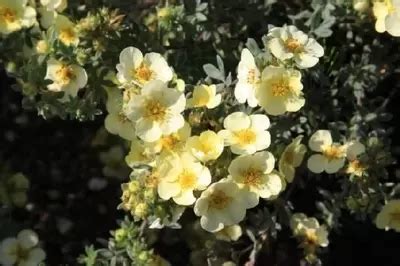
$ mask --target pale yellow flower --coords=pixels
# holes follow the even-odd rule
[[[220,230],[215,233],[214,232],[216,239],[225,241],[229,242],[232,241],[236,241],[240,238],[242,234],[242,230],[240,226],[241,225],[234,224],[236,225],[227,226]]]
[[[62,12],[67,7],[68,3],[68,1],[66,0],[40,0],[41,5],[45,7],[48,10],[55,10],[59,12]]]
[[[155,156],[153,153],[149,153],[146,146],[143,141],[140,140],[135,137],[131,142],[130,151],[126,157],[125,156],[125,161],[129,167],[133,168],[137,166],[142,164],[154,166]]]
[[[271,140],[270,133],[266,130],[270,127],[270,122],[267,116],[262,114],[248,115],[242,112],[234,112],[226,117],[224,120],[224,130],[219,131],[217,134],[224,138],[225,146],[230,146],[231,151],[236,154],[252,154],[258,151],[263,150],[269,147]]]
[[[162,170],[165,171],[158,185],[158,194],[162,199],[166,200],[173,198],[174,202],[180,205],[190,205],[194,203],[196,199],[193,194],[193,190],[203,190],[211,183],[211,174],[207,167],[198,162],[188,153],[184,153],[177,156],[172,155],[166,158],[164,164],[168,165]]]
[[[302,213],[296,213],[291,217],[290,225],[292,229],[295,236],[300,238],[303,242],[302,244],[306,245],[326,247],[329,243],[328,236],[328,232],[325,226],[319,224],[318,220],[313,217],[308,217]]]
[[[206,162],[212,160],[216,160],[220,156],[223,151],[224,147],[224,139],[213,131],[208,130],[201,133],[200,136],[193,136],[188,139],[186,143],[186,150],[190,152],[195,158],[203,162]]]
[[[370,0],[353,0],[353,7],[356,11],[360,12],[364,12],[367,11],[370,6]]]
[[[163,136],[155,142],[145,142],[144,144],[147,151],[152,154],[165,153],[165,154],[183,152],[186,141],[191,135],[191,128],[189,124],[185,122],[183,127],[175,132],[168,135]]]
[[[155,142],[163,136],[167,136],[177,131],[184,126],[185,121],[181,113],[185,110],[186,100],[184,94],[174,89],[168,88],[164,82],[158,80],[154,80],[145,84],[140,93],[129,101],[127,108],[125,111],[128,118],[135,123],[136,133],[139,138],[147,142]]]
[[[245,48],[242,51],[241,55],[241,59],[238,66],[238,83],[236,84],[234,94],[239,103],[244,103],[247,101],[250,107],[255,107],[259,104],[255,96],[255,92],[258,88],[260,84],[261,74],[260,76],[260,71],[256,65],[255,60],[253,56],[249,50]]]
[[[301,139],[302,141],[303,136],[298,136],[286,147],[281,155],[279,162],[279,169],[280,173],[284,176],[287,182],[292,182],[294,178],[295,174],[295,168],[299,167],[303,160],[305,154],[308,148],[303,144],[301,144]]]
[[[272,28],[264,39],[266,45],[274,56],[280,60],[284,61],[293,59],[297,67],[303,69],[315,66],[318,62],[320,57],[322,57],[324,53],[323,47],[314,39],[309,37],[303,32],[299,30],[294,26],[285,26]]]
[[[392,229],[396,231],[396,232],[400,232],[400,200],[396,199],[387,202],[386,204],[381,210],[378,214],[376,218],[376,224],[377,228],[387,230]]]
[[[244,219],[246,214],[246,209],[255,207],[258,203],[258,196],[254,193],[250,193],[246,190],[240,189],[236,183],[228,180],[221,180],[220,182],[214,183],[205,190],[202,193],[200,197],[196,202],[194,207],[194,211],[197,216],[201,216],[200,221],[201,227],[207,231],[212,232],[216,232],[222,229],[226,226],[230,226],[238,223]]]
[[[38,245],[39,240],[37,235],[33,230],[26,229],[19,232],[16,238],[7,238],[3,240],[0,244],[0,264],[5,266],[18,265],[23,266],[34,265],[38,265],[46,259],[46,255],[43,249],[39,248]]]
[[[57,15],[55,19],[55,30],[57,34],[58,38],[64,45],[69,46],[74,45],[72,46],[77,46],[79,43],[79,38],[78,33],[76,29],[76,24],[73,23],[70,19],[65,16],[61,15]]]
[[[241,187],[253,193],[262,198],[267,199],[277,196],[281,192],[283,185],[280,176],[273,172],[275,164],[275,158],[270,152],[264,151],[249,155],[243,155],[235,158],[229,165],[228,170],[231,179]]]
[[[359,156],[365,153],[365,146],[361,143],[358,141],[351,141],[347,146],[347,155],[348,163],[346,171],[346,173],[356,175],[354,176],[359,176],[359,177],[363,175],[367,167],[367,166],[362,163],[359,159]]]
[[[376,18],[376,22],[375,27],[376,31],[381,33],[386,31],[393,36],[398,37],[400,36],[400,0],[373,0],[373,13]]]
[[[132,140],[136,138],[135,132],[134,123],[127,118],[122,109],[123,103],[122,92],[116,89],[110,89],[107,91],[108,95],[106,106],[109,113],[106,117],[104,122],[106,130],[112,134],[117,135],[127,140]]]
[[[299,71],[291,69],[286,69],[282,67],[267,66],[262,73],[262,79],[260,87],[256,92],[256,97],[259,103],[269,115],[280,115],[286,112],[296,112],[304,106],[305,102],[302,91],[303,87],[301,80],[301,74]]]
[[[46,74],[45,79],[53,81],[53,83],[47,86],[48,90],[56,92],[65,91],[65,97],[69,96],[76,97],[79,89],[80,89],[86,86],[88,78],[85,69],[78,65],[74,64],[68,64],[64,62],[53,59],[49,59],[47,63],[47,70]]]
[[[188,104],[187,102],[188,107],[207,107],[208,109],[212,109],[219,105],[221,102],[221,94],[216,94],[216,86],[214,85],[207,85],[201,84],[203,85],[196,86],[194,89],[192,98],[188,99]]]
[[[35,9],[27,5],[28,0],[0,0],[0,34],[9,34],[13,32],[18,31],[26,27],[31,27],[36,21],[36,13]]]
[[[330,131],[326,130],[318,130],[310,137],[309,141],[309,145],[310,149],[314,151],[319,153],[311,156],[308,160],[307,165],[310,170],[315,173],[320,173],[324,171],[330,174],[334,173],[338,171],[344,166],[346,154],[346,146],[335,143],[333,143]]]
[[[140,50],[134,47],[127,47],[121,51],[119,58],[119,63],[116,67],[117,71],[117,78],[122,85],[130,84],[134,84],[142,86],[150,81],[155,80],[159,80],[165,82],[167,82],[171,80],[173,76],[173,72],[166,61],[162,55],[153,52],[145,54],[144,57]]]

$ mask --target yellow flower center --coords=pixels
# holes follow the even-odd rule
[[[64,28],[60,30],[59,37],[62,42],[67,45],[73,43],[76,38],[76,33],[75,33],[73,28],[69,27],[68,28]]]
[[[234,133],[237,140],[238,144],[242,146],[251,144],[255,142],[256,140],[256,135],[254,131],[250,129],[244,129]]]
[[[219,209],[219,210],[223,209],[232,201],[232,197],[227,196],[224,191],[219,190],[215,190],[210,196],[209,202],[209,206],[210,208]]]
[[[69,84],[71,80],[75,79],[75,75],[72,68],[69,66],[63,65],[56,71],[56,75],[60,84],[66,85]]]
[[[147,176],[145,182],[145,186],[148,188],[153,188],[157,187],[157,186],[159,182],[159,178],[157,174],[155,173],[150,174],[152,175]]]
[[[251,84],[255,85],[254,84],[258,83],[258,80],[256,76],[256,70],[254,69],[250,69],[248,72],[247,79],[247,83]]]
[[[208,141],[201,141],[199,147],[199,148],[202,152],[206,154],[211,152],[213,149],[214,148],[212,144]]]
[[[166,136],[161,138],[161,142],[162,148],[163,148],[170,151],[174,149],[179,142],[180,141],[180,137],[176,134],[172,134],[168,136]]]
[[[325,157],[330,161],[344,157],[344,150],[342,146],[332,145],[324,147],[322,152]]]
[[[366,168],[359,160],[355,159],[355,160],[350,161],[346,172],[350,174],[353,174],[357,176],[362,176]]]
[[[388,10],[389,15],[390,14],[395,12],[396,10],[395,6],[393,4],[392,0],[384,0],[384,4],[385,4]]]
[[[312,245],[316,245],[318,242],[318,237],[316,233],[316,230],[314,229],[307,229],[305,233],[305,239],[307,244]]]
[[[16,259],[16,264],[18,264],[18,262],[23,262],[28,260],[30,251],[28,250],[30,249],[25,249],[23,248],[19,245],[17,245],[17,246],[9,251],[9,255],[14,256],[15,256],[17,260]]]
[[[193,189],[196,184],[197,179],[195,174],[193,172],[186,170],[184,170],[179,176],[178,181],[182,189]]]
[[[121,123],[125,123],[129,121],[129,120],[125,114],[124,114],[122,111],[118,113],[118,118]]]
[[[144,116],[149,119],[155,121],[159,122],[163,120],[164,120],[165,117],[167,113],[167,108],[160,103],[159,101],[155,100],[148,100],[145,106],[145,112]]]
[[[152,77],[154,73],[146,64],[142,63],[139,67],[131,71],[134,73],[132,73],[133,77],[140,83],[143,84],[149,81]]]
[[[245,171],[244,171],[243,175],[244,179],[243,183],[249,186],[253,186],[257,187],[260,183],[262,175],[262,173],[260,170],[252,168],[250,168]]]
[[[0,7],[0,20],[6,21],[5,22],[6,24],[10,24],[16,21],[16,12],[14,10],[7,7]]]
[[[285,96],[291,92],[291,89],[287,81],[281,79],[276,81],[271,84],[272,95],[277,97],[278,96]]]
[[[285,47],[292,53],[296,53],[300,52],[303,48],[302,44],[296,39],[294,38],[288,38],[285,42]]]

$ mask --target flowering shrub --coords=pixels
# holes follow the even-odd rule
[[[400,231],[399,185],[393,170],[395,160],[391,153],[388,103],[395,90],[385,97],[377,96],[386,79],[398,74],[400,58],[396,48],[400,34],[400,2],[396,0],[363,0],[258,1],[233,0],[223,1],[140,1],[129,3],[125,1],[23,0],[0,0],[0,59],[6,71],[17,83],[16,89],[22,96],[22,106],[51,123],[57,119],[80,121],[82,126],[98,120],[101,124],[87,149],[97,149],[103,177],[86,176],[90,191],[101,194],[109,183],[119,186],[117,190],[104,196],[108,200],[120,200],[116,206],[125,217],[111,227],[111,238],[88,245],[72,263],[91,265],[253,265],[270,256],[277,265],[288,259],[273,255],[283,242],[296,243],[300,255],[296,259],[312,264],[323,262],[324,250],[329,250],[330,234],[336,234],[346,213],[366,223],[375,223],[378,229]],[[0,233],[6,237],[2,242],[0,263],[4,265],[38,265],[46,260],[45,250],[38,247],[38,235],[31,230],[15,231],[23,228],[18,212],[30,213],[32,221],[24,222],[33,227],[38,216],[28,191],[35,184],[22,174],[13,174],[15,166],[0,150],[0,158],[5,166],[0,169],[0,202],[3,206],[0,217],[8,220],[1,226]],[[57,223],[62,235],[71,230],[73,222],[63,219]],[[14,220],[21,224],[11,231],[3,230]],[[183,247],[189,255],[164,251]],[[49,265],[65,261],[49,255]],[[305,195],[312,195],[312,202],[301,203]]]

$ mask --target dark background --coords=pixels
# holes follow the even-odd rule
[[[103,165],[98,158],[98,150],[90,145],[102,121],[102,116],[92,122],[65,121],[58,119],[44,120],[33,111],[25,111],[21,109],[21,94],[12,88],[13,80],[8,78],[2,70],[0,76],[0,161],[8,163],[13,172],[22,172],[31,180],[31,186],[29,193],[29,210],[17,209],[13,211],[12,216],[22,227],[28,227],[37,231],[47,253],[47,265],[58,265],[62,264],[75,265],[77,256],[82,253],[85,245],[93,243],[98,247],[97,238],[109,238],[109,231],[117,227],[116,220],[124,214],[116,210],[119,200],[120,190],[118,182],[109,182],[105,189],[95,192],[88,189],[88,181],[93,177],[103,177],[102,170]],[[400,250],[400,234],[392,231],[386,232],[378,229],[370,221],[364,222],[355,221],[349,214],[344,214],[341,220],[342,226],[340,234],[333,232],[330,236],[330,245],[323,257],[324,265],[400,265],[398,254]],[[389,111],[395,115],[389,126],[394,126],[393,146],[399,146],[399,120],[397,104],[400,99],[398,92],[389,104]],[[280,263],[280,265],[296,265],[300,254],[293,239],[288,238],[287,258],[293,258]],[[257,265],[272,265],[270,261],[261,259]],[[309,196],[299,194],[294,196],[309,202]],[[66,223],[71,225],[66,232],[61,232],[60,228]],[[393,78],[388,81],[390,85],[399,80]],[[383,88],[382,95],[386,93]]]

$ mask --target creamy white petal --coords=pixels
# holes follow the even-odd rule
[[[321,152],[324,146],[332,145],[332,139],[331,134],[329,130],[317,130],[310,138],[308,143],[311,150],[318,152]]]
[[[321,173],[326,169],[327,163],[328,163],[326,158],[323,155],[319,154],[315,154],[311,156],[310,156],[307,162],[307,166],[310,171],[314,173]]]

